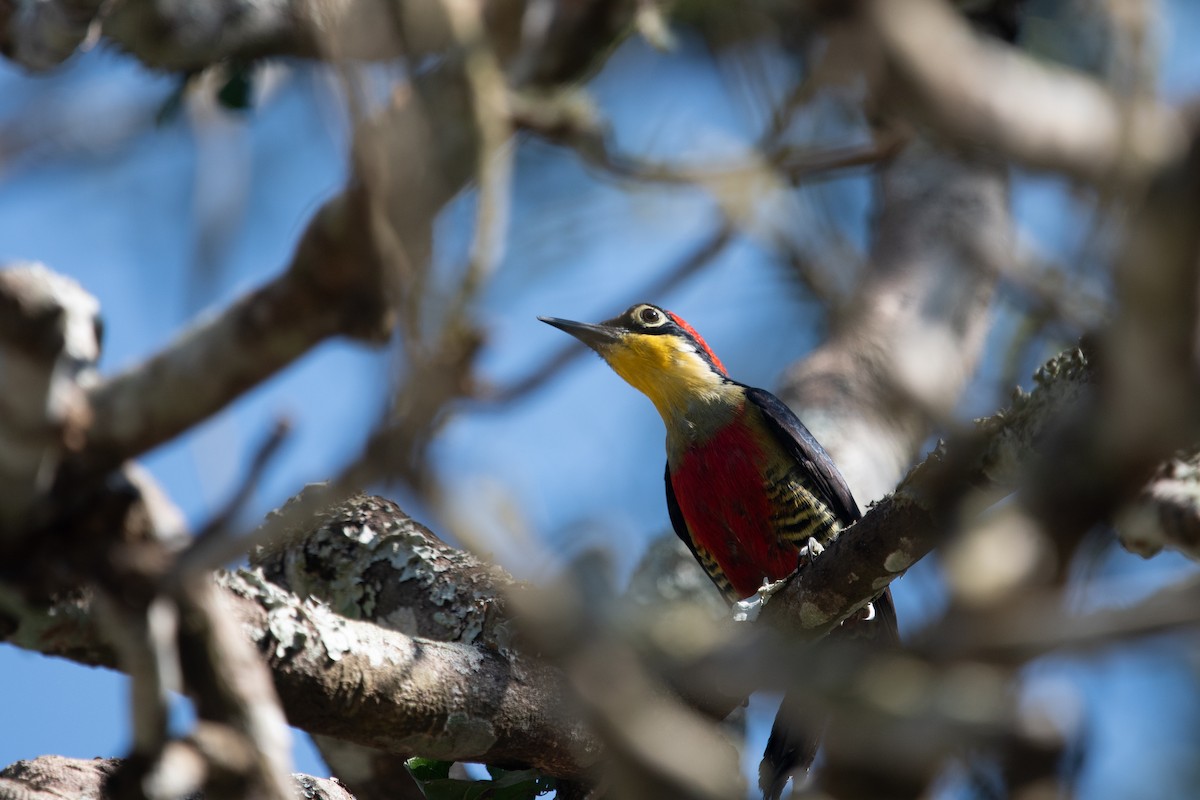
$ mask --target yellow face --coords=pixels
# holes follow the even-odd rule
[[[724,376],[697,350],[696,343],[678,331],[678,323],[659,308],[645,304],[633,307],[608,324],[625,328],[624,335],[605,347],[596,349],[612,369],[636,390],[646,395],[664,417],[680,414],[693,404],[715,398],[726,386]]]
[[[574,336],[599,353],[623,379],[651,399],[664,419],[683,418],[698,407],[727,393],[736,393],[736,385],[726,381],[723,366],[695,331],[680,318],[650,304],[637,304],[619,316],[598,325],[544,317],[540,319]]]
[[[723,382],[722,378],[685,338],[669,334],[647,334],[630,332],[625,334],[620,340],[599,351],[615,372],[651,400],[663,416],[677,413],[692,403],[718,392]]]

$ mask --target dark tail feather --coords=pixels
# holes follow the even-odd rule
[[[759,768],[759,784],[765,800],[779,800],[790,777],[801,779],[807,772],[815,758],[827,720],[812,709],[803,707],[801,693],[789,693],[784,699],[776,718]],[[897,620],[889,588],[873,602],[874,618],[869,620],[861,614],[849,619],[829,635],[842,640],[856,639],[874,642],[884,646],[896,644],[899,640]]]
[[[805,712],[796,694],[789,693],[784,699],[775,719],[759,770],[759,785],[765,800],[779,800],[789,778],[795,778],[799,782],[811,767],[819,747],[824,720],[817,721],[812,712]]]

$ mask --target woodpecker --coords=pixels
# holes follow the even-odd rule
[[[848,486],[834,462],[794,413],[772,393],[731,380],[720,359],[689,324],[671,311],[642,302],[599,325],[539,316],[540,320],[570,334],[598,353],[620,377],[651,399],[665,423],[667,460],[665,478],[667,509],[674,529],[730,604],[756,597],[764,585],[788,578],[805,558],[813,557],[861,515]],[[816,753],[817,735],[800,735],[777,717],[760,770],[760,785],[767,800],[779,798],[789,777],[808,768]],[[896,621],[889,591],[885,591],[851,627],[870,619],[862,636],[895,640]]]

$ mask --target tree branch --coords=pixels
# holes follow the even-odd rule
[[[415,61],[453,49],[455,39],[443,0],[403,0],[393,5],[375,0],[288,0],[262,5],[239,0],[177,3],[141,0],[107,6],[97,0],[65,0],[51,3],[16,0],[0,9],[0,51],[28,69],[45,70],[60,64],[97,33],[152,68],[190,72],[229,60],[248,62],[270,57],[294,57],[332,60],[389,60],[406,57]],[[535,38],[523,23],[527,3],[502,0],[472,0],[485,22],[490,45],[525,83],[551,83],[578,76],[629,27],[636,5],[626,0],[594,0],[554,3]]]
[[[302,601],[250,573],[236,573],[224,577],[218,582],[235,596],[234,613],[259,650],[265,653],[290,722],[306,730],[398,753],[421,753],[433,758],[532,765],[556,776],[581,776],[600,756],[598,741],[576,720],[559,672],[515,653],[467,645],[409,637],[368,623],[345,619],[316,603]]]
[[[36,759],[18,761],[0,770],[0,800],[60,800],[67,797],[82,798],[109,797],[110,781],[123,762],[115,759],[75,759],[58,756],[44,756]],[[289,794],[299,800],[355,800],[337,781],[296,774],[291,776]],[[168,796],[178,785],[178,775],[161,775],[156,778],[162,782],[154,786]],[[222,796],[216,792],[207,795],[197,794],[187,796],[202,800],[206,796],[216,800]],[[177,767],[182,767],[181,762],[175,762]]]
[[[239,300],[214,317],[202,321],[150,359],[98,383],[87,391],[94,417],[85,448],[75,467],[100,473],[169,440],[226,406],[251,388],[270,377],[328,337],[342,335],[369,341],[385,341],[394,321],[381,276],[386,268],[373,244],[365,195],[354,188],[328,202],[310,223],[287,270],[272,282]]]
[[[316,536],[303,547],[260,556],[260,561],[304,591],[324,582],[325,600],[304,600],[264,579],[261,572],[226,574],[217,580],[232,617],[269,663],[288,721],[311,732],[399,754],[504,764],[531,764],[555,776],[578,777],[587,774],[600,758],[601,744],[582,722],[560,670],[509,649],[513,635],[496,591],[510,579],[442,543],[385,500],[359,498],[318,518]],[[40,608],[6,595],[0,597],[0,632],[7,641],[26,648],[95,665],[116,667],[116,654],[98,628],[93,605],[84,597]],[[440,642],[337,615],[327,602],[345,612],[378,619],[381,623],[446,638]],[[330,581],[325,569],[335,562],[344,581]],[[320,573],[305,578],[303,564]]]
[[[1029,394],[1017,393],[1009,409],[979,422],[973,431],[941,447],[911,471],[893,494],[876,504],[823,553],[798,572],[764,609],[762,617],[773,625],[806,638],[819,638],[883,591],[888,584],[943,541],[952,530],[961,500],[980,488],[994,501],[1018,487],[1028,466],[1045,455],[1044,446],[1073,413],[1096,393],[1091,369],[1081,350],[1072,350],[1052,360],[1035,375],[1035,390]]]
[[[8,546],[23,533],[38,498],[45,493],[62,458],[81,446],[91,415],[81,383],[90,379],[100,352],[99,302],[75,281],[55,273],[39,263],[12,264],[0,271],[0,372],[5,378],[0,400],[0,545]]]
[[[892,109],[931,126],[939,133],[970,147],[985,147],[1025,166],[1056,171],[1100,185],[1112,180],[1141,182],[1184,154],[1188,136],[1181,115],[1150,96],[1123,98],[1086,76],[1037,61],[996,40],[973,34],[965,21],[941,0],[873,0],[862,4],[864,18],[883,58],[884,84],[878,91]]]

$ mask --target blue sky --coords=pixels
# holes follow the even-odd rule
[[[114,53],[97,49],[46,77],[26,77],[0,62],[0,259],[36,259],[78,279],[101,300],[107,324],[103,371],[116,371],[155,351],[191,320],[266,280],[283,267],[310,214],[344,182],[346,137],[329,78],[296,62],[272,69],[253,111],[243,116],[196,109],[158,125],[152,121],[175,84]],[[511,224],[504,257],[479,306],[490,339],[480,362],[485,375],[501,385],[519,377],[562,344],[562,335],[535,321],[539,313],[587,320],[608,317],[632,299],[656,300],[684,314],[705,336],[740,381],[772,387],[785,367],[816,344],[824,321],[768,250],[742,236],[699,275],[665,297],[630,297],[703,239],[718,217],[710,199],[693,191],[667,187],[617,187],[599,180],[568,153],[531,139],[517,148]],[[527,579],[545,579],[581,550],[598,545],[613,551],[623,574],[632,568],[647,540],[668,528],[662,497],[662,428],[652,406],[590,357],[572,365],[545,389],[506,409],[462,413],[452,418],[433,449],[434,464],[497,560]],[[336,341],[325,345],[204,424],[144,459],[194,526],[202,523],[238,483],[250,455],[275,418],[289,416],[296,431],[254,499],[248,523],[309,482],[326,478],[357,451],[380,410],[392,368],[388,353]],[[1086,798],[1139,798],[1144,772],[1124,768],[1133,758],[1166,771],[1194,752],[1200,715],[1190,649],[1168,638],[1085,665],[1066,658],[1037,666],[1050,689],[1090,697],[1096,752],[1085,773]],[[763,110],[746,101],[686,38],[680,52],[664,56],[636,42],[624,46],[591,85],[623,148],[660,157],[704,159],[743,151]],[[129,740],[124,680],[110,674],[0,646],[0,702],[7,711],[0,729],[0,765],[46,753],[85,757],[123,754]],[[1077,256],[1088,222],[1072,210],[1070,188],[1052,178],[1022,175],[1014,182],[1014,205],[1025,236],[1044,253],[1067,260]],[[1200,83],[1200,51],[1187,45],[1200,30],[1200,12],[1188,2],[1172,3],[1164,84],[1171,97],[1184,97]],[[1149,561],[1115,552],[1094,568],[1125,601],[1193,568],[1178,557]],[[797,194],[798,204],[828,203],[847,241],[862,247],[870,189],[864,178],[850,178]],[[437,262],[443,269],[462,263],[473,209],[468,196],[449,207],[439,222]],[[937,606],[939,594],[923,565],[895,590],[903,626],[914,626]],[[997,401],[999,358],[992,358],[964,401],[963,416],[986,413]],[[298,768],[324,775],[310,749],[300,747]],[[996,341],[1012,326],[1012,316],[999,308]],[[1047,353],[1030,353],[1023,374]],[[821,234],[810,224],[798,236]],[[762,742],[747,748],[755,761]]]

